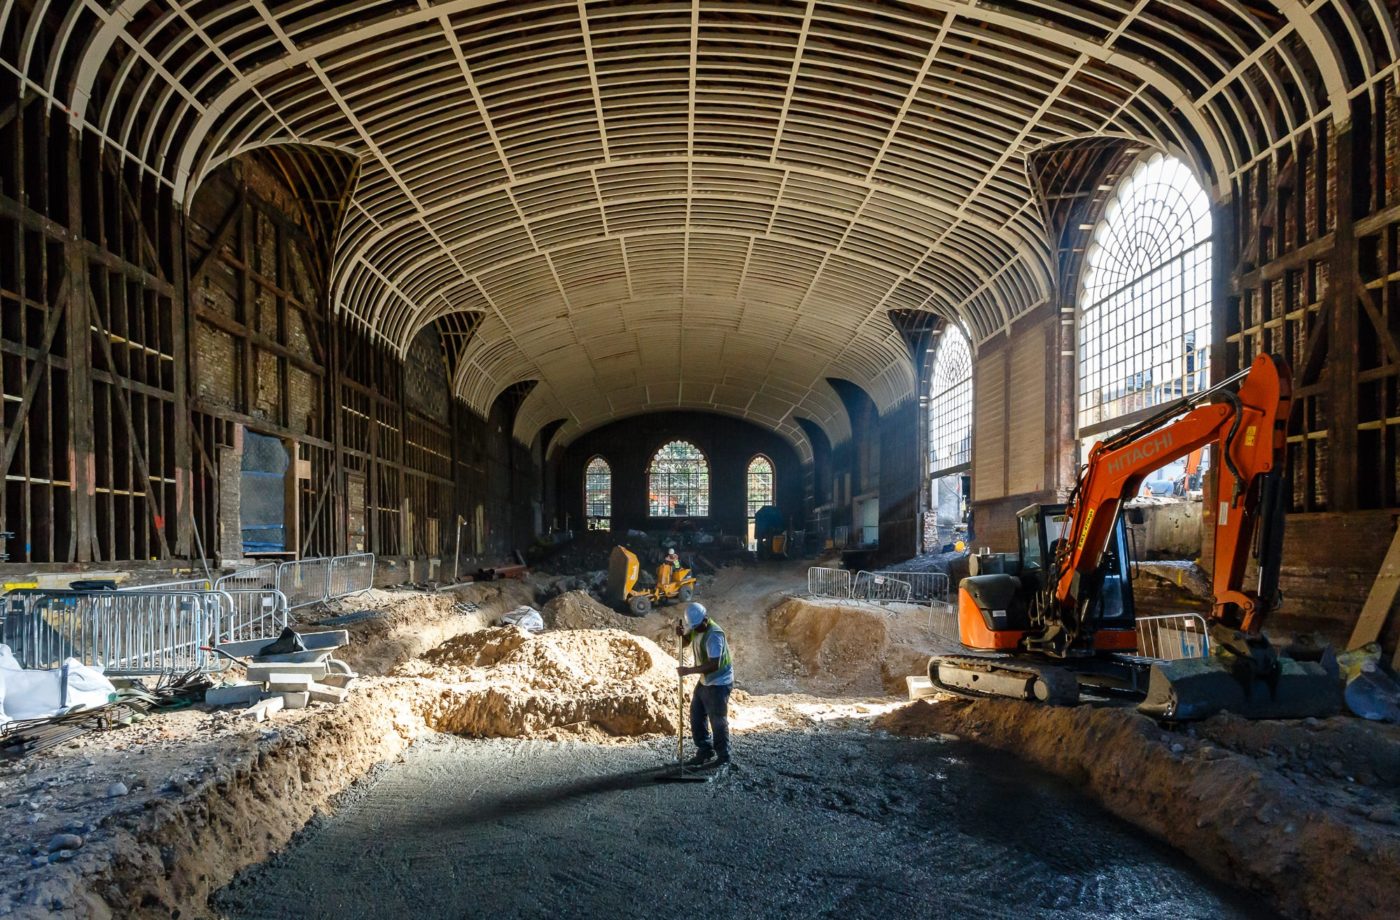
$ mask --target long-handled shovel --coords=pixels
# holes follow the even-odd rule
[[[676,759],[675,764],[653,778],[658,782],[708,782],[710,777],[685,766],[684,761],[685,705],[684,680],[683,676],[677,675],[677,698],[678,704],[677,717]],[[677,663],[683,663],[684,649],[683,637],[677,636]]]

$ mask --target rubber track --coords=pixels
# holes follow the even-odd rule
[[[1052,689],[1052,698],[1044,702],[1051,705],[1072,705],[1078,702],[1077,682],[1072,673],[1063,668],[1048,665],[1043,667],[1012,658],[991,658],[975,656],[940,655],[931,658],[928,674],[931,683],[941,691],[967,698],[1024,699],[1001,694],[977,691],[945,684],[936,676],[935,662],[951,663],[965,670],[974,670],[986,673],[994,671],[1044,680]],[[1073,696],[1067,694],[1065,680],[1073,681]]]

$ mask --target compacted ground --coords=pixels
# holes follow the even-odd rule
[[[1242,916],[1250,905],[1284,917],[1396,916],[1392,886],[1400,865],[1400,729],[1347,718],[1257,724],[1223,716],[1195,726],[1161,726],[1123,706],[1056,709],[1006,701],[905,700],[904,676],[923,672],[929,653],[949,650],[943,615],[913,606],[889,608],[806,599],[803,564],[728,567],[706,580],[701,598],[732,640],[737,681],[732,712],[739,769],[722,781],[702,786],[654,785],[652,775],[675,751],[674,605],[637,620],[607,609],[566,579],[496,582],[444,593],[376,591],[329,610],[302,610],[303,621],[351,631],[343,656],[360,674],[346,703],[281,713],[263,724],[194,706],[0,767],[0,917],[217,917],[504,916]],[[492,624],[523,603],[539,607],[549,628],[540,637]],[[53,849],[64,833],[82,838],[76,849]]]
[[[283,854],[239,876],[211,902],[230,918],[411,916],[418,917],[924,917],[1250,917],[1248,905],[1174,852],[1113,817],[1070,787],[1000,754],[963,742],[901,739],[859,728],[746,733],[735,742],[740,767],[706,785],[657,784],[653,778],[674,749],[660,741],[613,745],[545,741],[428,739],[342,797],[334,814],[312,822]]]

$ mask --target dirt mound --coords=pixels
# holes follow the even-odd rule
[[[515,627],[485,629],[456,637],[424,654],[422,660],[441,669],[491,667],[523,645],[528,638],[528,633]]]
[[[468,585],[450,592],[430,592],[377,589],[336,602],[333,606],[334,614],[318,621],[319,627],[349,630],[352,643],[341,655],[361,675],[388,674],[397,666],[458,635],[482,628],[520,605],[534,603],[533,589],[518,580],[503,580],[497,582]]]
[[[938,639],[928,632],[926,609],[914,607],[884,608],[822,604],[791,597],[774,607],[767,618],[771,638],[789,647],[808,683],[825,692],[858,693],[902,693],[906,690],[905,677],[923,672],[927,658],[937,650]]]
[[[633,736],[675,730],[675,661],[650,640],[614,629],[560,631],[534,635],[514,627],[495,627],[459,637],[398,669],[398,676],[419,678],[428,688],[426,720],[438,730],[475,737],[553,737],[560,728],[585,736]]]
[[[575,590],[565,593],[547,603],[541,611],[548,628],[573,630],[614,628],[632,631],[629,627],[635,624],[635,620],[622,615],[595,599],[587,591]]]
[[[1345,749],[1351,730],[1366,731],[1366,726],[1337,727],[1342,720],[1252,723],[1230,718],[1183,731],[1169,731],[1131,710],[1088,707],[1056,708],[1002,700],[915,702],[877,720],[876,726],[900,735],[924,736],[950,732],[1015,754],[1078,785],[1115,813],[1191,855],[1211,874],[1264,895],[1281,914],[1291,917],[1381,916],[1393,914],[1393,880],[1400,869],[1400,818],[1388,789],[1368,789],[1341,777],[1334,784],[1304,783],[1265,757],[1250,756],[1199,738],[1197,734],[1226,736],[1240,750],[1248,750],[1268,733],[1285,728],[1312,736],[1312,744],[1323,748],[1332,733]]]

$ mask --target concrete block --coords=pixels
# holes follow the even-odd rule
[[[284,707],[285,703],[281,696],[270,696],[242,711],[241,717],[248,718],[256,722],[263,722],[271,715],[279,711]]]
[[[314,682],[311,676],[307,674],[273,672],[268,676],[266,683],[269,690],[274,693],[287,693],[306,692],[313,686]]]
[[[268,683],[272,675],[277,674],[294,675],[304,675],[312,681],[321,679],[327,672],[327,665],[323,662],[295,663],[291,662],[259,663],[255,662],[248,665],[247,672],[247,678],[250,682],[261,683]]]
[[[248,683],[241,685],[211,688],[206,691],[205,704],[212,706],[247,705],[257,702],[262,698],[264,691],[261,684]]]
[[[286,692],[279,695],[284,702],[284,708],[289,710],[305,708],[308,704],[310,696],[309,692],[303,691],[299,692]]]
[[[906,681],[910,701],[933,697],[939,692],[932,684],[929,678],[925,676],[907,676]]]
[[[318,682],[326,686],[345,689],[349,687],[357,675],[353,674],[329,673]]]
[[[310,699],[314,701],[337,704],[342,703],[348,694],[348,690],[338,687],[328,686],[324,684],[312,684],[310,690]]]

